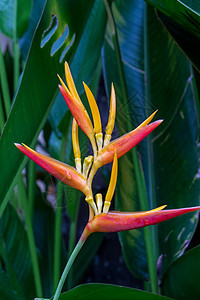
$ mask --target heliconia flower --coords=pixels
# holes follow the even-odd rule
[[[89,221],[85,229],[83,236],[87,236],[93,232],[113,232],[127,230],[152,225],[188,212],[199,210],[200,207],[185,208],[181,209],[163,210],[165,205],[150,211],[134,213],[116,212],[109,212],[109,209],[116,185],[117,179],[118,159],[134,147],[157,127],[164,120],[158,120],[154,122],[150,123],[157,111],[156,111],[135,129],[128,133],[110,142],[114,126],[116,110],[116,98],[113,83],[111,87],[110,108],[108,122],[105,132],[105,137],[103,142],[102,128],[100,115],[97,104],[93,95],[88,86],[84,82],[84,86],[93,117],[94,127],[86,110],[77,92],[68,64],[65,62],[65,71],[67,87],[59,76],[61,84],[60,90],[71,111],[74,118],[72,128],[72,140],[76,169],[72,167],[47,156],[36,152],[23,144],[15,144],[17,148],[47,171],[54,176],[66,184],[83,192],[86,197],[85,199],[89,205],[90,210]],[[99,192],[94,199],[92,191],[92,180],[98,168],[113,161],[110,183],[104,200]],[[90,155],[83,160],[83,166],[82,168],[81,155],[78,137],[78,125],[86,134],[92,143],[94,155]]]
[[[200,210],[200,206],[194,207],[175,209],[165,210],[161,210],[166,206],[160,206],[162,207],[148,211],[130,213],[132,212],[114,212],[102,213],[97,215],[91,220],[87,224],[81,238],[84,241],[91,233],[98,232],[116,232],[130,230],[156,224],[187,213],[196,211]]]
[[[46,155],[38,153],[27,146],[23,144],[21,144],[15,143],[15,146],[22,152],[31,159],[48,172],[66,184],[73,188],[77,189],[81,191],[87,196],[91,195],[91,192],[83,176],[74,168],[73,167],[63,163]]]
[[[115,122],[116,106],[116,98],[113,83],[111,89],[110,105],[109,116],[104,138],[103,138],[101,120],[99,110],[95,99],[89,87],[84,83],[85,90],[91,110],[93,119],[94,127],[87,112],[78,94],[70,70],[69,65],[65,62],[65,72],[67,87],[59,75],[61,84],[59,88],[74,118],[72,126],[72,140],[76,169],[68,165],[42,154],[38,153],[25,145],[16,143],[15,146],[27,156],[51,174],[66,184],[84,193],[86,202],[89,204],[89,219],[81,236],[65,268],[54,297],[57,300],[61,292],[66,277],[73,261],[89,235],[95,232],[116,232],[130,230],[156,224],[184,214],[200,210],[200,206],[187,208],[164,210],[167,205],[164,205],[149,211],[137,212],[109,212],[110,205],[113,197],[117,181],[118,159],[134,147],[157,127],[164,120],[158,120],[154,122],[150,123],[157,111],[156,111],[135,129],[128,133],[112,141],[111,138]],[[94,199],[92,191],[92,183],[94,175],[100,167],[111,162],[113,162],[109,186],[104,200],[101,193],[96,194]],[[93,155],[84,158],[82,167],[81,154],[78,136],[78,126],[83,130],[90,140],[93,148]]]

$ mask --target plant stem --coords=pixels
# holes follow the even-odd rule
[[[14,9],[13,26],[13,50],[14,66],[13,81],[13,85],[14,91],[15,93],[18,84],[19,76],[20,72],[19,63],[20,58],[19,47],[17,40],[17,8],[18,0],[15,0],[14,3]]]
[[[53,300],[58,300],[63,287],[64,283],[72,265],[74,261],[81,249],[84,244],[85,240],[83,240],[80,238],[70,257],[66,265],[61,277],[57,288],[55,294],[53,298]]]
[[[0,95],[0,135],[3,130],[4,125],[5,121],[4,112],[2,102],[1,92]]]
[[[116,55],[117,65],[119,73],[120,82],[120,86],[123,99],[128,102],[128,95],[125,76],[119,43],[116,26],[113,15],[112,10],[108,1],[109,0],[104,0],[105,5],[107,10],[109,22],[110,22],[111,32],[113,42]],[[152,232],[150,227],[144,227],[144,236],[147,255],[147,259],[150,278],[151,290],[156,293],[158,292],[156,266],[152,236]],[[134,147],[131,151],[136,176],[136,180],[138,189],[140,206],[141,210],[145,211],[149,209],[148,202],[145,180],[141,164],[137,154],[136,147]],[[131,126],[131,122],[128,111],[127,111],[128,127],[127,130],[130,131],[132,130]],[[126,109],[128,110],[128,105]]]
[[[3,55],[1,45],[0,43],[0,67],[1,65],[0,72],[0,76],[2,91],[2,93],[4,104],[6,116],[7,117],[9,113],[11,101],[9,90],[8,80],[7,77],[5,64]]]
[[[23,208],[24,210],[25,222],[27,230],[27,234],[29,245],[31,258],[32,262],[33,272],[36,289],[36,290],[38,297],[42,297],[42,287],[38,260],[37,256],[35,243],[32,225],[29,208],[27,200],[25,188],[22,175],[21,175],[18,181],[18,184],[19,198],[22,202]]]
[[[29,162],[28,175],[28,196],[29,210],[31,221],[33,221],[34,202],[35,182],[35,165],[34,161],[30,160]]]
[[[158,293],[158,282],[156,266],[156,259],[159,254],[158,231],[157,233],[158,228],[156,226],[152,226],[148,227],[146,231],[149,232],[149,236],[152,240],[148,242],[149,248],[147,254],[149,257],[150,262],[149,271],[151,275],[151,282],[153,292]],[[151,101],[150,78],[151,78],[149,63],[149,56],[148,29],[147,25],[148,19],[148,7],[145,3],[144,12],[144,64],[146,72],[145,91],[145,98],[149,101]],[[147,144],[148,166],[148,177],[149,199],[149,209],[153,209],[156,205],[155,186],[155,177],[153,165],[153,151],[150,136],[147,136]]]
[[[75,245],[76,237],[76,235],[77,219],[79,207],[79,203],[78,202],[73,216],[73,219],[71,218],[70,228],[69,239],[68,255],[70,258],[70,256],[73,251]],[[69,274],[67,284],[67,289],[68,289],[72,288],[73,270],[73,268],[72,268]]]
[[[57,195],[56,197],[57,201],[57,205],[55,215],[55,223],[54,242],[54,262],[53,281],[53,291],[55,291],[59,280],[60,274],[61,251],[62,231],[62,211],[63,191],[63,186],[62,182],[59,181],[57,185]]]

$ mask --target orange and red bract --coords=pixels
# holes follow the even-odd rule
[[[130,230],[156,224],[179,216],[188,213],[200,210],[200,206],[196,206],[198,207],[194,207],[175,209],[165,210],[161,210],[155,211],[157,210],[138,212],[113,212],[103,213],[96,216],[90,221],[88,222],[84,231],[81,238],[84,240],[92,233],[97,232],[117,232]]]
[[[54,176],[66,184],[72,187],[81,191],[87,196],[91,194],[91,193],[88,187],[84,178],[75,168],[50,157],[46,155],[38,153],[27,146],[23,144],[23,145],[16,143],[15,142],[15,146],[22,152],[40,166],[52,175]]]
[[[113,161],[115,150],[116,149],[118,159],[129,151],[134,147],[149,134],[158,126],[162,123],[163,120],[159,120],[152,122],[152,123],[141,128],[137,128],[126,134],[116,139],[111,142],[100,151],[98,158],[96,162],[98,164],[98,168]]]

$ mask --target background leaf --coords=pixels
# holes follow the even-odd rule
[[[99,300],[103,298],[104,299],[114,300],[123,299],[128,299],[126,300],[132,299],[143,300],[148,299],[157,300],[161,299],[165,300],[170,299],[170,298],[163,296],[158,295],[149,293],[147,292],[129,288],[103,284],[86,284],[77,287],[65,293],[61,294],[60,299],[63,300],[68,300],[76,298],[78,300],[88,299],[88,300],[96,298],[95,299]]]
[[[107,34],[103,52],[104,70],[107,89],[108,91],[112,80],[117,91],[117,127],[120,136],[131,126],[133,128],[141,122],[156,109],[159,109],[158,118],[164,118],[164,123],[157,128],[150,138],[145,139],[138,147],[139,156],[141,160],[145,178],[149,208],[165,204],[170,208],[199,205],[199,182],[197,178],[198,168],[197,141],[198,127],[198,120],[190,65],[167,33],[158,22],[151,7],[140,1],[113,2],[113,12],[116,20],[123,63],[129,98],[128,104],[123,101],[117,66],[110,35]],[[172,262],[183,253],[191,238],[196,225],[196,215],[191,214],[168,221],[152,228],[155,248],[154,253],[159,260],[158,269],[160,275],[164,273]],[[117,191],[117,209],[124,211],[134,211],[141,210],[138,199],[138,188],[135,169],[132,160],[132,156],[130,152],[119,160],[119,171]],[[148,279],[148,274],[143,230],[135,230],[133,231],[120,233],[123,252],[127,265],[134,275],[144,279]]]
[[[180,25],[185,29],[191,33],[198,38],[200,37],[200,31],[199,33],[200,25],[200,4],[198,0],[191,1],[189,0],[181,0],[183,1],[177,0],[164,1],[162,0],[146,0],[146,3],[147,2],[164,14]]]
[[[200,295],[200,289],[198,280],[199,276],[200,262],[200,246],[198,246],[187,252],[181,257],[174,262],[170,267],[163,279],[162,290],[165,295],[170,296],[176,299],[198,299]]]
[[[4,287],[4,293],[0,287],[1,298],[2,296],[14,298],[14,294],[16,294],[17,299],[32,299],[35,295],[35,290],[32,284],[33,280],[29,247],[25,230],[21,220],[20,219],[15,210],[11,205],[8,205],[5,211],[3,216],[0,221],[0,234],[1,244],[0,251],[1,261],[0,276],[2,280],[0,286],[2,286],[2,283],[8,282],[8,286]],[[7,287],[10,286],[10,289]]]
[[[14,28],[16,25],[13,21],[14,20],[15,2],[17,3],[17,35],[20,38],[27,28],[31,9],[32,0],[25,0],[27,1],[20,0],[14,1],[16,0],[5,0],[0,2],[0,27],[2,32],[6,35],[12,38],[15,30]]]

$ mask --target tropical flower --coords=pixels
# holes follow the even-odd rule
[[[61,84],[59,88],[73,116],[72,133],[72,141],[75,160],[75,168],[42,154],[36,152],[23,144],[15,144],[18,149],[55,177],[72,187],[79,190],[85,194],[85,199],[89,205],[89,220],[73,252],[70,257],[61,277],[55,294],[53,299],[57,300],[60,294],[67,275],[75,258],[89,235],[94,232],[116,232],[134,229],[156,224],[183,214],[196,211],[200,209],[200,207],[194,207],[177,209],[163,210],[167,205],[164,205],[149,211],[141,212],[109,212],[110,205],[112,200],[117,181],[118,159],[123,155],[130,150],[155,129],[164,120],[158,120],[154,122],[150,123],[157,111],[156,111],[134,130],[112,141],[111,138],[115,122],[116,106],[116,100],[114,86],[111,86],[111,92],[109,116],[107,126],[103,137],[100,115],[96,101],[91,91],[87,85],[83,82],[93,119],[93,124],[77,92],[68,64],[65,61],[65,71],[67,87],[58,74]],[[100,167],[113,161],[110,182],[104,202],[101,193],[96,194],[94,199],[92,188],[92,182],[95,174]],[[78,125],[88,137],[92,146],[93,154],[85,158],[82,163],[78,134]]]
[[[85,200],[88,202],[90,210],[89,221],[86,226],[81,238],[83,242],[92,232],[115,232],[133,229],[155,224],[186,213],[199,210],[200,207],[194,207],[178,209],[164,210],[165,205],[149,211],[143,212],[109,212],[109,209],[116,185],[117,179],[118,159],[135,146],[158,126],[164,120],[158,120],[150,123],[157,111],[156,111],[134,130],[112,141],[111,138],[115,122],[116,106],[116,98],[113,83],[111,87],[111,92],[109,116],[104,138],[103,137],[101,121],[99,110],[93,94],[87,85],[83,83],[93,118],[93,124],[78,94],[70,70],[69,65],[65,61],[65,72],[67,87],[58,74],[61,84],[59,88],[74,118],[72,128],[72,139],[75,162],[75,168],[42,154],[36,152],[23,144],[15,144],[18,149],[55,177],[72,187],[79,190],[85,194]],[[113,161],[110,183],[104,202],[100,193],[96,194],[94,199],[92,188],[92,182],[95,174],[100,167]],[[90,140],[93,150],[93,154],[85,158],[82,165],[79,143],[78,132],[78,126],[83,130]]]

